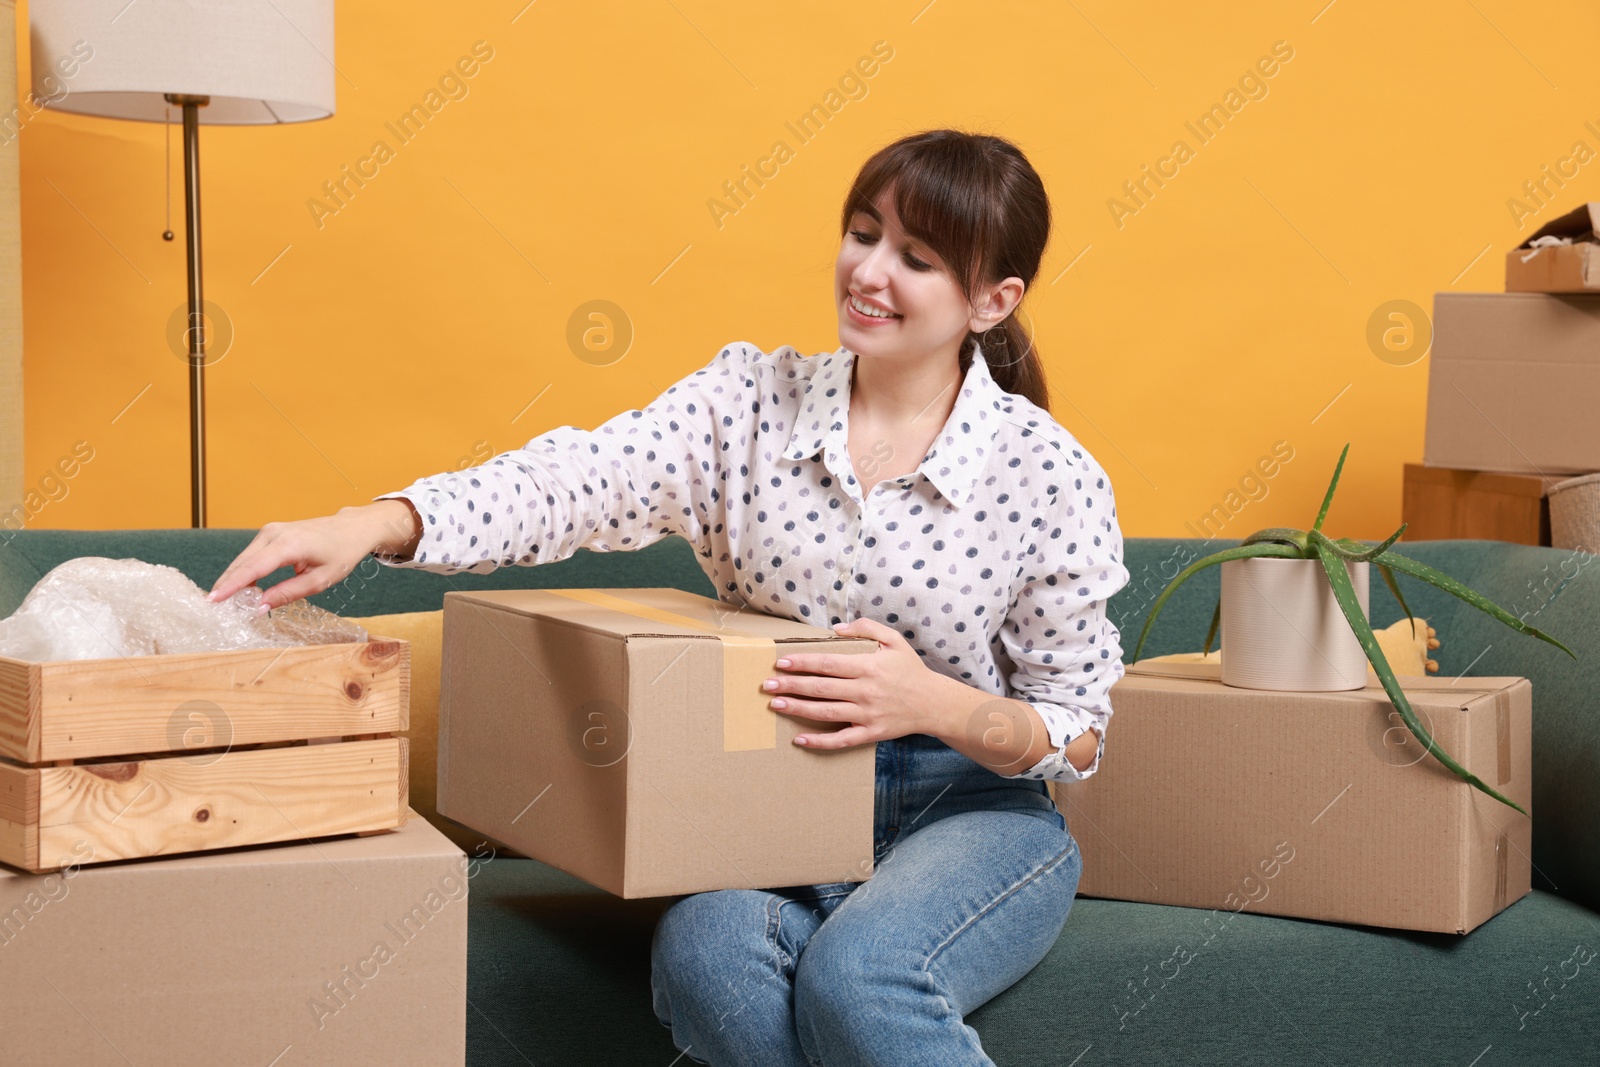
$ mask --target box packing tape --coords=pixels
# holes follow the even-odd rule
[[[762,688],[763,681],[775,675],[776,643],[775,639],[749,634],[604,592],[588,589],[547,589],[543,591],[648,620],[693,630],[717,637],[722,644],[722,667],[723,751],[738,751],[777,748],[777,713],[767,705],[771,697]]]
[[[1508,854],[1510,846],[1507,834],[1503,830],[1498,833],[1496,843],[1496,875],[1493,908],[1496,915],[1506,907]]]
[[[1511,777],[1511,729],[1509,696],[1502,692],[1496,701],[1497,767],[1497,784],[1505,785]]]
[[[1509,695],[1502,691],[1496,699],[1497,785],[1505,785],[1511,777],[1511,711]],[[1506,907],[1508,854],[1511,843],[1503,830],[1498,833],[1496,841],[1496,867],[1494,901],[1494,913],[1498,913]]]

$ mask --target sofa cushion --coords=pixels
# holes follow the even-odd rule
[[[0,541],[0,617],[5,617],[15,612],[27,595],[45,572],[40,570],[34,552],[30,552],[27,541],[19,542],[19,537],[8,533]]]
[[[1567,642],[1581,657],[1576,662],[1542,642],[1515,633],[1447,593],[1412,578],[1400,578],[1412,613],[1429,620],[1445,639],[1437,653],[1441,678],[1464,674],[1528,676],[1534,687],[1533,883],[1600,909],[1600,746],[1600,713],[1593,696],[1600,688],[1600,584],[1594,556],[1554,549],[1476,540],[1399,543],[1402,553],[1444,571]],[[703,595],[715,595],[688,540],[672,536],[632,552],[578,552],[570,559],[528,567],[506,567],[487,575],[442,575],[420,570],[363,566],[343,582],[309,599],[317,605],[347,616],[439,610],[443,594],[455,589],[672,586]],[[174,565],[207,588],[254,536],[255,529],[86,530],[21,530],[0,546],[0,614],[11,614],[38,578],[59,562],[86,554]],[[1107,604],[1130,654],[1153,600],[1182,565],[1235,543],[1221,539],[1129,537],[1125,548],[1131,583]],[[1220,568],[1210,566],[1171,597],[1143,652],[1148,656],[1199,648],[1220,589]],[[1371,591],[1372,624],[1386,627],[1402,616],[1398,605],[1379,581]],[[292,574],[287,566],[260,581],[271,586]]]
[[[1546,642],[1519,633],[1461,601],[1440,631],[1449,635],[1448,656],[1442,659],[1440,676],[1523,676],[1531,680],[1533,691],[1533,884],[1600,910],[1600,760],[1600,592],[1600,557],[1575,551],[1483,541],[1427,542],[1405,552],[1449,573],[1527,623],[1562,641],[1576,653],[1576,660]],[[1450,551],[1448,564],[1429,558],[1431,550]]]
[[[1093,1045],[1083,1064],[1277,1064],[1446,1063],[1468,1065],[1492,1045],[1494,1051],[1477,1064],[1562,1064],[1600,1037],[1600,958],[1595,913],[1553,894],[1534,891],[1463,937],[1239,913],[1228,922],[1229,913],[1086,898],[1076,901],[1066,927],[1043,962],[1012,989],[968,1017],[998,1063],[1066,1063]],[[1053,1013],[1063,1020],[1056,1026],[1038,1026],[1036,1020]],[[1530,987],[1549,979],[1548,991],[1536,996]],[[1080,1008],[1062,1019],[1064,1004]]]
[[[1241,913],[1224,923],[1207,911],[1079,897],[1056,944],[1033,973],[967,1017],[998,1063],[1067,1064],[1092,1047],[1079,1064],[1225,1063],[1235,1065],[1410,1062],[1466,1064],[1493,1045],[1483,1064],[1565,1063],[1600,1038],[1600,938],[1594,913],[1552,894],[1534,891],[1464,937],[1403,932]],[[659,915],[676,897],[623,901],[538,861],[495,856],[478,867],[469,896],[469,1063],[672,1063],[678,1054],[650,1005],[649,945]],[[1144,1010],[1132,991],[1149,978]],[[1171,962],[1179,945],[1190,955],[1188,964]]]

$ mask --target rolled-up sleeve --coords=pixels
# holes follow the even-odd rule
[[[1124,670],[1119,632],[1106,611],[1110,597],[1129,582],[1109,479],[1091,462],[1042,514],[1036,552],[1027,557],[1022,586],[999,634],[1013,668],[1007,679],[1008,696],[1030,702],[1043,720],[1055,751],[1030,768],[1006,778],[1072,781],[1087,779],[1099,770],[1112,709],[1109,692]],[[1081,773],[1065,756],[1064,747],[1092,727],[1099,736],[1095,758]]]
[[[703,367],[682,378],[645,407],[619,413],[592,431],[569,425],[552,430],[477,467],[420,478],[407,488],[372,498],[409,500],[422,520],[421,537],[410,559],[374,553],[382,565],[444,573],[487,573],[503,565],[536,565],[568,558],[580,548],[605,551],[640,549],[670,534],[679,534],[699,546],[703,533],[718,522],[725,448],[740,420],[751,348],[739,342],[727,347]]]

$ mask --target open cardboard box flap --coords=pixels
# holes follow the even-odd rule
[[[1518,247],[1527,250],[1536,239],[1547,236],[1568,237],[1575,242],[1595,242],[1595,232],[1600,226],[1600,202],[1589,202],[1549,222],[1533,234]]]
[[[1590,202],[1550,221],[1506,255],[1505,286],[1506,292],[1580,292],[1600,290],[1600,244],[1596,243],[1596,230],[1600,223],[1600,203]],[[1536,247],[1535,242],[1548,237],[1567,239],[1570,243],[1547,243]]]

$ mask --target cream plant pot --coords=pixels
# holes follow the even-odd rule
[[[1368,680],[1368,659],[1338,604],[1320,560],[1261,557],[1225,561],[1221,565],[1222,682],[1227,685],[1255,689],[1293,691],[1337,691],[1363,688]],[[1370,563],[1343,561],[1354,587],[1364,617],[1368,616]]]

